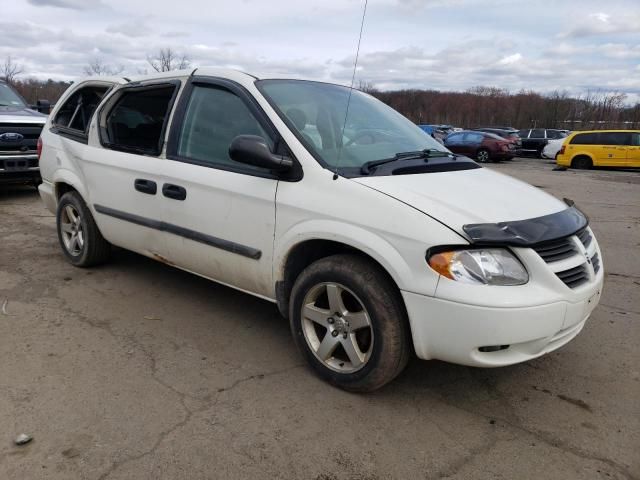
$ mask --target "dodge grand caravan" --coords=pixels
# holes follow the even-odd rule
[[[56,214],[58,237],[64,255],[74,266],[89,267],[108,260],[111,245],[128,249],[273,302],[289,321],[294,341],[309,364],[323,379],[350,391],[369,391],[380,387],[400,374],[413,350],[420,359],[436,359],[480,367],[498,367],[532,359],[561,347],[579,334],[600,297],[603,280],[601,253],[586,216],[570,200],[562,201],[524,183],[485,168],[465,157],[453,154],[398,113],[367,94],[336,85],[302,80],[262,79],[230,70],[202,68],[136,79],[91,79],[75,83],[57,104],[42,133],[40,194],[47,208]]]

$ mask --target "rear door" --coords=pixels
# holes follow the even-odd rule
[[[83,166],[89,197],[96,221],[104,237],[114,244],[162,260],[159,256],[163,246],[161,227],[162,215],[161,189],[162,185],[160,174],[165,131],[174,100],[181,84],[179,80],[164,80],[132,84],[115,91],[100,108],[97,131],[83,156]]]
[[[597,148],[596,159],[598,165],[607,166],[616,166],[621,167],[627,165],[627,156],[628,144],[631,143],[631,134],[624,132],[599,132],[597,137],[601,148]]]

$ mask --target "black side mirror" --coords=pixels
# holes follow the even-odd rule
[[[232,140],[229,149],[229,155],[231,159],[238,162],[281,172],[289,170],[293,165],[293,161],[288,157],[271,153],[265,139],[259,136],[251,135],[239,135]]]
[[[36,110],[41,113],[45,114],[49,114],[51,109],[50,101],[46,100],[37,100],[36,106]]]

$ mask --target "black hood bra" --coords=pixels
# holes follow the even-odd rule
[[[465,232],[474,244],[528,247],[573,235],[588,226],[588,217],[579,210],[571,200],[564,199],[569,208],[556,213],[539,217],[523,220],[494,223],[468,224],[462,227]]]

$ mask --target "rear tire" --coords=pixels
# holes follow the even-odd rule
[[[593,163],[591,159],[589,157],[585,156],[579,156],[575,158],[573,158],[571,163],[571,167],[575,169],[590,169],[593,167]]]
[[[480,149],[476,154],[476,159],[477,159],[479,163],[486,163],[490,161],[490,152],[486,149]]]
[[[90,211],[81,197],[77,192],[71,191],[64,194],[59,200],[56,215],[58,238],[64,254],[70,263],[78,267],[91,267],[106,262],[109,258],[111,246],[103,237],[96,224]]]
[[[307,362],[322,379],[342,389],[355,392],[369,392],[380,388],[392,380],[405,368],[411,352],[408,322],[403,302],[396,285],[377,265],[358,255],[339,254],[318,260],[304,270],[296,280],[291,294],[290,311],[290,324],[295,343]]]

